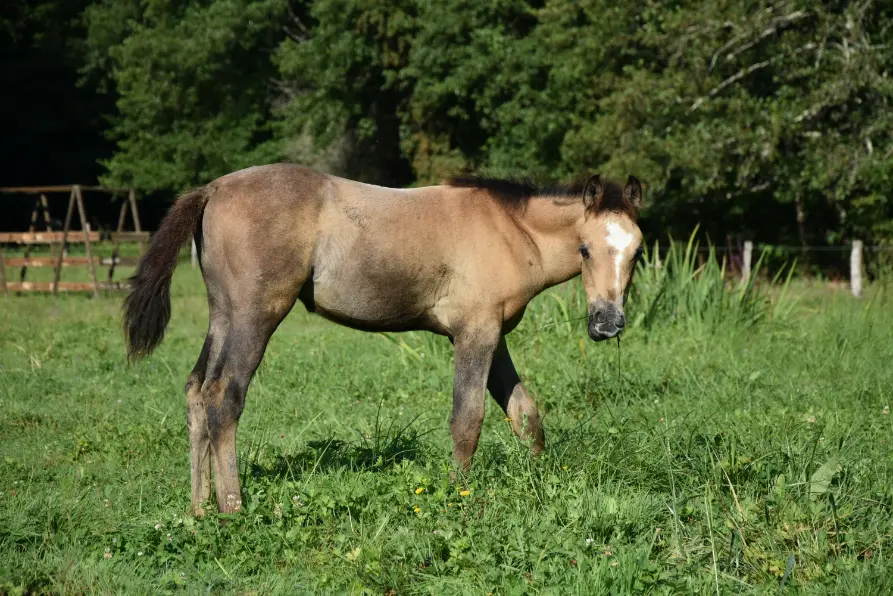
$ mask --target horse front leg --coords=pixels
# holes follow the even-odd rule
[[[474,325],[466,325],[454,337],[455,364],[452,414],[450,420],[454,459],[463,473],[469,471],[472,457],[477,448],[485,412],[487,381],[494,353],[500,341],[501,331],[499,323],[483,323]]]
[[[543,451],[545,444],[545,438],[537,407],[528,394],[516,371],[506,344],[506,340],[502,336],[494,355],[488,379],[487,386],[493,398],[500,406],[510,420],[514,434],[525,441],[532,441],[531,446],[532,455],[536,456]]]

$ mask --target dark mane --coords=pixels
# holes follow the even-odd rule
[[[585,176],[568,183],[549,182],[538,183],[529,178],[515,179],[507,179],[483,176],[468,175],[447,178],[443,184],[458,188],[473,188],[487,191],[490,196],[506,207],[516,209],[523,209],[531,199],[547,197],[556,198],[581,199],[585,184],[590,176]],[[622,187],[616,183],[604,181],[604,197],[599,206],[599,211],[616,211],[635,216],[635,209],[624,199]]]

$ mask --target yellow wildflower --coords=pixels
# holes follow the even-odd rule
[[[424,493],[425,488],[420,486],[415,490],[415,494],[421,494],[423,491]]]
[[[467,496],[468,496],[472,493],[468,490],[464,490],[459,492],[460,496],[464,497]]]
[[[420,513],[421,509],[419,506],[415,506],[414,508],[414,512],[416,513]]]

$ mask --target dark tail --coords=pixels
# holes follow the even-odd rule
[[[130,362],[149,355],[162,340],[171,315],[170,288],[173,272],[177,264],[180,249],[196,230],[201,218],[208,198],[207,187],[201,187],[183,194],[170,209],[152,239],[148,250],[141,259],[135,273],[129,280],[131,289],[123,304],[123,326]]]

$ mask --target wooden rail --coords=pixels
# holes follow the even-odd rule
[[[100,232],[90,231],[85,234],[82,230],[68,232],[66,237],[66,232],[12,232],[0,233],[0,243],[27,244],[57,244],[65,242],[69,244],[75,243],[98,242],[102,239]],[[149,232],[111,232],[108,237],[114,242],[147,242],[150,236]]]
[[[59,244],[65,242],[69,244],[74,243],[98,242],[100,239],[100,234],[96,232],[71,231],[67,233],[67,239],[65,232],[26,232],[0,233],[0,243],[29,244]]]
[[[92,282],[71,282],[67,281],[51,282],[34,282],[27,281],[23,282],[7,282],[7,291],[14,292],[32,291],[43,292],[91,292],[97,289],[106,290],[119,290],[128,288],[127,283],[119,282],[99,282],[95,284]]]
[[[25,245],[25,256],[5,258],[0,249],[0,288],[6,296],[9,292],[71,292],[92,291],[95,296],[101,290],[117,290],[125,288],[127,284],[113,281],[115,267],[119,265],[132,266],[137,264],[138,259],[118,256],[120,242],[139,242],[141,256],[151,235],[142,231],[133,189],[112,189],[100,187],[75,185],[59,186],[25,187],[0,187],[0,193],[39,195],[32,213],[30,226],[27,232],[0,233],[0,244]],[[122,202],[116,231],[107,234],[91,231],[86,216],[82,190],[100,191],[127,195]],[[55,192],[70,192],[64,225],[61,231],[53,230],[46,195]],[[91,280],[87,282],[60,281],[62,268],[88,266]],[[54,267],[53,282],[32,282],[24,280],[28,267]],[[102,240],[104,236],[115,244],[111,258],[103,258],[93,255],[92,245]],[[51,257],[31,257],[31,247],[40,244],[50,245]],[[66,249],[69,244],[81,244],[85,246],[86,256],[67,256]],[[97,280],[96,265],[109,265],[108,278],[104,283]],[[6,267],[20,267],[19,281],[13,282],[8,279]],[[124,231],[124,225],[129,207],[133,221],[134,231]],[[77,208],[81,230],[71,230],[71,224],[75,208]],[[41,209],[46,231],[37,231],[36,227]]]
[[[150,237],[149,232],[144,232],[140,231],[136,232],[123,232],[119,231],[110,233],[110,239],[114,242],[138,242],[143,243],[148,241]]]
[[[55,257],[5,257],[4,262],[7,267],[24,267],[45,268],[57,266]],[[137,266],[139,259],[135,257],[119,257],[115,258],[107,257],[94,257],[93,260],[96,265],[107,266],[113,265],[120,266]],[[73,256],[63,257],[62,267],[85,266],[89,265],[89,259],[86,257]]]

